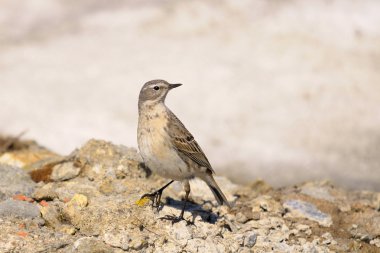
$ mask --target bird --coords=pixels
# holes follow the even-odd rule
[[[139,94],[138,105],[138,120],[137,135],[138,147],[144,163],[152,172],[171,181],[153,193],[144,194],[140,199],[149,198],[152,202],[152,206],[159,210],[162,194],[165,188],[175,181],[179,181],[183,183],[185,194],[184,203],[179,217],[171,217],[176,221],[183,220],[184,213],[189,198],[190,190],[190,185],[189,180],[196,178],[203,180],[209,187],[215,198],[220,205],[224,204],[231,208],[231,205],[214,179],[215,172],[206,156],[192,134],[187,129],[184,125],[170,109],[166,106],[165,101],[167,95],[169,91],[182,85],[178,83],[171,84],[164,80],[160,79],[156,79],[147,82],[143,85]]]

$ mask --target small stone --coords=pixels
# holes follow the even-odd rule
[[[223,246],[221,242],[216,240],[215,239],[211,237],[207,237],[204,244],[204,251],[201,250],[197,252],[206,252],[215,253],[224,252],[228,252],[228,247]],[[232,252],[237,252],[233,250],[236,249],[238,246],[240,249],[238,242],[237,244],[236,242],[229,245],[231,247],[229,247]]]
[[[181,244],[185,245],[188,240],[192,238],[191,226],[187,226],[187,225],[186,221],[181,221],[171,225],[173,224],[168,225],[172,228],[168,229],[170,235],[177,241]]]
[[[154,251],[154,253],[174,253],[183,252],[183,246],[182,248],[179,244],[169,241],[161,248],[156,248]]]
[[[107,195],[109,195],[113,193],[115,189],[114,190],[113,180],[110,179],[110,178],[106,178],[108,179],[103,180],[100,185],[99,187],[99,191],[104,194]]]
[[[54,205],[50,205],[46,206],[41,206],[40,209],[41,214],[44,220],[46,221],[47,225],[52,226],[50,227],[56,228],[61,226],[61,223],[59,217],[60,217],[60,213],[58,211],[56,206]]]
[[[74,235],[76,233],[76,229],[72,226],[70,225],[64,224],[60,226],[60,228],[59,226],[57,230],[60,232],[70,235]]]
[[[313,243],[307,242],[303,244],[301,244],[302,248],[300,252],[327,252],[329,251],[325,251],[319,250],[319,247],[318,247],[312,242]]]
[[[84,195],[88,198],[90,198],[98,196],[101,194],[98,190],[95,184],[91,183],[87,178],[78,177],[74,179],[58,183],[53,183],[53,187],[59,200],[66,203],[70,201],[74,196],[76,194],[80,194]]]
[[[299,231],[303,232],[309,229],[310,227],[308,225],[302,224],[297,224],[296,227]]]
[[[186,246],[186,250],[189,252],[206,252],[205,249],[205,244],[206,244],[205,240],[203,240],[198,238],[194,238],[194,239],[188,241],[187,245]]]
[[[318,209],[317,210],[316,206],[310,203],[304,201],[298,200],[288,200],[283,204],[284,208],[288,209],[290,213],[290,216],[297,217],[306,218],[317,222],[322,226],[328,227],[332,225],[332,220],[331,216],[322,212]]]
[[[380,214],[379,215],[376,210],[376,212],[367,213],[363,213],[359,216],[357,216],[353,221],[358,225],[356,226],[352,226],[351,230],[350,231],[354,238],[356,238],[366,242],[368,242],[373,239],[376,238],[380,237]]]
[[[236,252],[240,249],[240,245],[236,242],[234,242],[230,244],[229,247],[230,252]],[[210,252],[212,251],[207,251]],[[216,253],[215,250],[214,252]]]
[[[244,246],[244,240],[245,238],[243,234],[234,234],[233,237],[233,241],[239,244],[239,246]]]
[[[120,248],[124,250],[128,250],[130,246],[130,243],[131,239],[127,231],[123,230],[121,231],[108,232],[104,234],[103,239],[105,243],[114,247]]]
[[[247,248],[241,248],[240,250],[239,248],[239,253],[250,253],[253,251],[251,249]],[[221,251],[223,250],[219,251],[220,252],[225,252],[225,250]]]
[[[44,226],[46,224],[44,219],[41,217],[35,217],[37,218],[33,218],[33,222],[39,227]]]
[[[143,236],[140,235],[132,237],[132,240],[131,240],[129,245],[131,249],[136,250],[141,250],[146,247],[148,246],[148,242],[146,238]]]
[[[377,239],[374,239],[369,242],[371,245],[375,245],[376,247],[380,248],[380,238],[375,238]]]
[[[115,174],[116,174],[116,178],[121,179],[131,175],[133,175],[133,171],[135,171],[139,170],[139,166],[140,162],[138,158],[138,160],[131,160],[127,158],[124,157],[122,160],[120,165],[118,166],[117,166]],[[130,150],[133,152],[135,152],[135,150]]]
[[[75,194],[71,200],[67,203],[66,203],[64,209],[63,207],[63,212],[73,225],[77,224],[80,222],[81,218],[80,211],[87,206],[88,202],[87,198],[85,195],[79,194]]]
[[[40,212],[39,208],[36,203],[31,203],[23,201],[10,200],[6,200],[2,202],[0,202],[0,217],[4,217],[11,216],[22,218],[35,218],[40,216]]]
[[[80,210],[88,205],[88,200],[86,196],[81,194],[75,194],[73,197],[67,204],[68,207],[76,207]]]
[[[284,224],[283,224],[281,228],[281,232],[284,233],[289,233],[290,231],[288,226]]]
[[[303,185],[301,189],[301,193],[312,197],[317,199],[326,200],[332,202],[336,199],[330,194],[328,185],[326,185],[326,182],[311,182]]]
[[[284,213],[283,212],[283,208],[279,202],[275,200],[270,196],[266,195],[262,195],[254,199],[252,204],[253,206],[252,211],[253,213],[258,212],[272,212],[278,214]]]
[[[29,196],[32,194],[37,184],[31,179],[30,175],[19,167],[11,166],[4,164],[0,164],[0,201],[5,200],[11,197],[16,194],[21,194]]]
[[[74,163],[72,162],[68,162],[60,164],[59,164],[53,167],[52,173],[51,176],[51,180],[56,181],[63,181],[68,180],[74,178],[79,175],[81,168],[79,167],[74,166]]]
[[[298,238],[298,242],[299,241],[301,245],[303,245],[308,241],[304,238]]]
[[[100,240],[96,238],[90,237],[82,237],[73,243],[70,247],[66,247],[64,251],[65,252],[76,252],[87,253],[104,252],[111,253],[115,252],[114,248],[111,247],[107,245]]]
[[[242,223],[246,223],[249,219],[242,213],[237,213],[236,216],[236,221]]]
[[[360,240],[368,243],[369,241],[370,243],[371,237],[369,234],[365,234],[361,236],[360,236],[359,240],[360,238]]]
[[[32,195],[33,198],[37,200],[53,200],[53,199],[58,197],[57,193],[55,190],[56,187],[54,183],[48,183],[39,188],[35,189],[35,190]]]
[[[297,236],[299,234],[299,230],[295,229],[291,229],[289,232],[289,235],[293,235]]]
[[[347,212],[351,211],[351,206],[347,203],[340,203],[338,207],[341,212]]]
[[[252,220],[260,220],[261,215],[260,212],[252,212],[252,217],[251,215]]]
[[[273,252],[292,252],[293,247],[292,247],[286,243],[282,241],[281,242],[274,244],[273,250],[275,251]]]
[[[250,248],[251,248],[256,244],[257,238],[257,234],[253,232],[248,232],[250,233],[246,234],[244,241],[244,246]]]
[[[380,214],[375,214],[367,220],[368,222],[367,226],[366,227],[367,231],[374,237],[380,237]]]
[[[328,245],[330,244],[334,244],[332,245],[336,244],[336,241],[335,241],[330,233],[326,232],[327,233],[324,233],[321,237],[325,239],[325,240],[322,241],[322,244]]]
[[[309,226],[307,225],[301,224],[300,224],[296,225],[296,227],[297,233],[296,231],[295,235],[298,235],[298,232],[302,232],[308,236],[309,236],[313,233],[312,232]]]
[[[270,230],[268,236],[269,237],[271,242],[282,243],[280,242],[287,241],[289,238],[290,233],[287,233],[280,230]]]

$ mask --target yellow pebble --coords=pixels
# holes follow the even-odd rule
[[[147,197],[143,197],[145,198],[142,198],[136,201],[135,204],[139,206],[140,207],[144,206],[150,199]]]

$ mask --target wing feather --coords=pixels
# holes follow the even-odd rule
[[[189,158],[193,161],[199,165],[208,169],[213,173],[215,173],[211,166],[207,158],[202,150],[190,132],[186,128],[180,120],[169,110],[169,114],[170,120],[168,126],[169,134],[171,138],[172,143],[177,150],[183,155]]]

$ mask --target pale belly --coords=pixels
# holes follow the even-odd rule
[[[140,152],[145,164],[155,173],[163,177],[179,181],[192,178],[193,174],[185,163],[180,157],[175,149],[173,148],[168,135],[164,129],[166,126],[166,119],[163,117],[140,117],[139,119],[138,136],[138,144]]]

